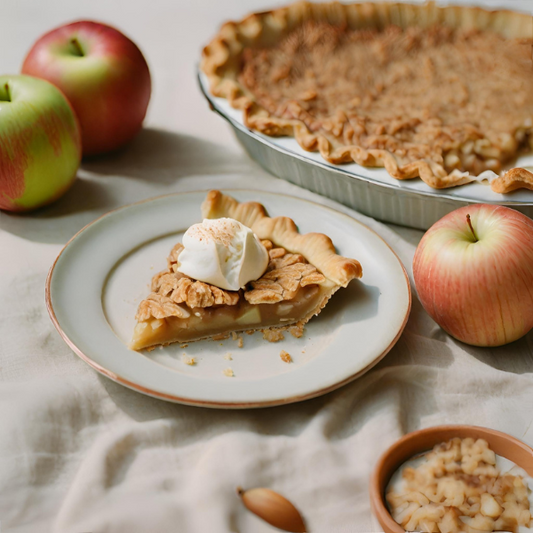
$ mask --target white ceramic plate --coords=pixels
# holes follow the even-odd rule
[[[169,251],[190,225],[200,221],[200,206],[206,192],[181,193],[148,200],[120,208],[98,219],[78,233],[65,247],[52,267],[47,281],[46,296],[50,316],[63,338],[78,355],[95,369],[121,384],[154,397],[187,404],[224,408],[262,407],[299,401],[329,392],[354,379],[381,360],[398,339],[407,321],[411,302],[409,282],[402,264],[392,250],[376,233],[349,216],[320,205],[294,197],[258,191],[231,190],[230,194],[241,201],[252,200],[263,203],[271,216],[289,215],[296,221],[301,232],[320,231],[330,236],[341,254],[359,259],[363,267],[363,280],[353,282],[335,295],[322,313],[307,325],[303,338],[296,339],[289,335],[279,343],[268,343],[260,334],[244,335],[244,347],[239,349],[235,341],[199,341],[183,349],[177,344],[139,353],[127,348],[135,323],[134,317],[139,302],[149,294],[149,283],[155,273],[165,268]],[[292,356],[293,363],[284,363],[279,355],[282,348]],[[196,358],[197,364],[189,367],[183,360],[183,353]],[[222,372],[229,367],[234,371],[234,378],[226,377]]]
[[[338,165],[329,163],[317,152],[308,152],[301,147],[293,137],[270,137],[256,131],[253,132],[264,141],[284,151],[305,159],[343,172],[356,178],[362,178],[385,186],[433,197],[471,202],[501,203],[511,207],[526,204],[533,204],[533,192],[525,189],[519,190],[509,194],[499,194],[492,191],[488,182],[475,182],[465,185],[448,189],[438,190],[431,187],[418,178],[410,180],[397,180],[388,174],[384,168],[372,168],[364,167],[355,163]],[[212,96],[206,75],[200,71],[199,78],[202,90],[210,102],[221,115],[242,128],[248,129],[244,124],[242,111],[232,108],[226,99]],[[533,153],[519,158],[513,165],[533,169]]]

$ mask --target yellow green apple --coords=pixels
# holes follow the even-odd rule
[[[0,76],[0,209],[22,212],[31,210],[47,204],[60,197],[74,182],[81,158],[81,140],[79,127],[72,107],[59,89],[46,81],[28,76],[16,75]]]

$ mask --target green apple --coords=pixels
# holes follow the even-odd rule
[[[0,209],[23,212],[38,208],[51,202],[63,195],[75,180],[81,157],[81,139],[79,127],[73,109],[61,91],[47,81],[22,75],[0,76]]]

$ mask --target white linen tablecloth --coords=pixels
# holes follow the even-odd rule
[[[256,533],[274,531],[242,508],[234,488],[266,486],[285,494],[301,509],[312,532],[347,533],[381,531],[369,508],[368,478],[379,455],[402,434],[422,427],[450,423],[475,424],[500,429],[533,445],[533,333],[508,346],[495,349],[475,349],[452,340],[431,320],[414,297],[412,314],[403,335],[388,356],[365,376],[335,392],[300,404],[254,411],[220,411],[176,405],[137,394],[97,374],[71,352],[52,325],[44,304],[44,283],[49,268],[66,241],[84,225],[114,207],[169,192],[237,186],[279,191],[318,200],[316,196],[266,174],[246,156],[222,120],[211,112],[196,86],[195,69],[201,48],[223,21],[276,4],[252,0],[178,2],[170,0],[3,1],[0,18],[0,74],[18,72],[25,54],[35,39],[57,25],[85,17],[114,24],[136,41],[149,61],[153,78],[153,94],[145,129],[128,148],[114,155],[84,162],[74,187],[53,206],[26,216],[0,213],[0,532],[109,533],[231,532]],[[410,273],[413,254],[422,232],[387,226],[363,216],[357,216],[393,246]],[[503,2],[508,7],[532,7],[531,1]]]

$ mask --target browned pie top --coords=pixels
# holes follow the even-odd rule
[[[136,319],[144,322],[152,317],[158,319],[175,316],[183,319],[183,310],[179,304],[184,304],[191,309],[204,308],[223,305],[230,306],[237,305],[242,297],[252,305],[263,304],[272,304],[293,299],[301,287],[312,285],[319,285],[326,282],[326,278],[300,254],[288,253],[283,247],[274,247],[271,241],[263,240],[262,242],[269,252],[269,262],[266,271],[260,279],[250,282],[244,290],[236,291],[228,291],[206,283],[192,279],[178,271],[178,258],[184,246],[180,243],[174,246],[167,261],[169,267],[153,277],[151,287],[152,293],[140,303]]]
[[[242,68],[239,81],[253,95],[253,99],[273,116],[283,119],[300,119],[310,131],[325,136],[334,147],[356,145],[368,150],[385,150],[393,154],[401,166],[421,159],[442,166],[448,173],[455,169],[471,172],[476,175],[487,169],[499,172],[503,165],[528,146],[533,117],[533,77],[531,57],[532,39],[507,39],[491,31],[455,29],[439,25],[426,28],[410,27],[404,30],[392,25],[382,29],[353,29],[310,20],[291,31],[277,44],[268,48],[246,48],[242,56]]]

